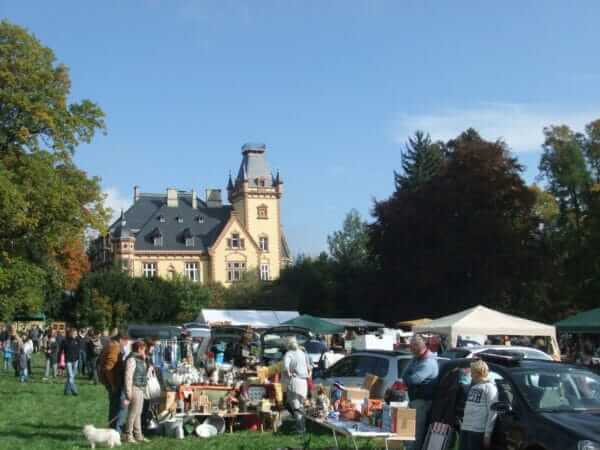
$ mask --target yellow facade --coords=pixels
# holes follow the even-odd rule
[[[246,272],[254,272],[263,281],[278,279],[282,268],[290,260],[281,225],[280,203],[283,192],[283,184],[278,177],[267,177],[268,167],[264,158],[264,147],[248,149],[248,144],[242,148],[244,157],[236,182],[229,180],[228,195],[231,207],[220,205],[220,190],[208,190],[206,203],[197,198],[195,190],[187,192],[169,188],[166,194],[142,194],[134,187],[134,205],[111,228],[108,235],[99,239],[103,249],[110,248],[108,257],[103,253],[103,263],[113,260],[118,261],[123,269],[133,276],[156,276],[168,279],[177,276],[190,277],[203,284],[217,282],[228,286],[234,283]],[[201,211],[209,212],[211,207],[219,211],[229,211],[217,236],[212,233],[210,245],[194,250],[185,250],[180,231],[189,223],[199,227]],[[136,202],[158,202],[160,206],[147,217],[140,218],[135,211]],[[146,226],[152,221],[157,221],[151,234]],[[158,237],[160,245],[153,247],[151,241]],[[178,235],[176,243],[169,233]],[[194,267],[194,276],[190,275],[190,267]],[[196,237],[205,239],[208,234]],[[170,243],[163,246],[163,240]]]

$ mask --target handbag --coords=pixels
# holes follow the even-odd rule
[[[149,370],[147,376],[147,381],[144,393],[144,399],[149,400],[155,400],[160,398],[161,394],[161,387],[157,377],[153,370]]]

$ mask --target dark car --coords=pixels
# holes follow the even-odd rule
[[[477,355],[488,363],[491,378],[498,388],[499,401],[492,407],[499,413],[492,441],[492,449],[497,450],[600,450],[600,377],[583,367],[554,362],[484,354]],[[447,380],[457,372],[468,368],[473,359],[457,359],[446,362],[440,371],[439,386],[444,386],[444,390],[438,389],[438,399],[443,399],[440,403],[448,403],[444,396],[451,388]]]
[[[308,329],[300,327],[283,325],[266,329],[261,333],[260,340],[261,346],[262,362],[267,365],[275,363],[282,360],[287,350],[287,346],[288,338],[295,337],[300,347],[304,347],[305,344],[312,339],[313,335]]]

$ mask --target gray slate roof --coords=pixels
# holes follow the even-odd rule
[[[121,217],[109,228],[109,232],[112,237],[125,237],[129,235],[135,236],[135,250],[145,250],[206,251],[213,244],[231,216],[231,206],[209,207],[202,200],[198,199],[196,209],[192,208],[192,197],[190,193],[178,192],[178,207],[166,207],[166,194],[141,194],[138,200],[124,213],[125,224],[123,227]],[[163,247],[154,247],[153,238],[158,229],[163,239]],[[194,247],[186,247],[185,241],[186,235],[194,237]],[[198,217],[203,217],[203,223],[198,222]],[[160,221],[160,216],[164,217],[164,222]],[[176,219],[181,218],[181,223]]]
[[[249,187],[259,187],[256,179],[263,178],[265,181],[265,187],[273,187],[274,183],[273,175],[270,169],[265,156],[265,150],[266,146],[263,144],[245,144],[242,148],[243,154],[243,158],[236,180],[236,185],[237,185],[247,180]]]

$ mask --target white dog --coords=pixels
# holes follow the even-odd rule
[[[106,444],[109,448],[113,448],[116,446],[121,446],[121,441],[120,434],[116,430],[110,429],[102,429],[96,428],[92,425],[86,425],[83,429],[83,433],[86,438],[90,444],[92,449],[96,449],[96,444]]]

